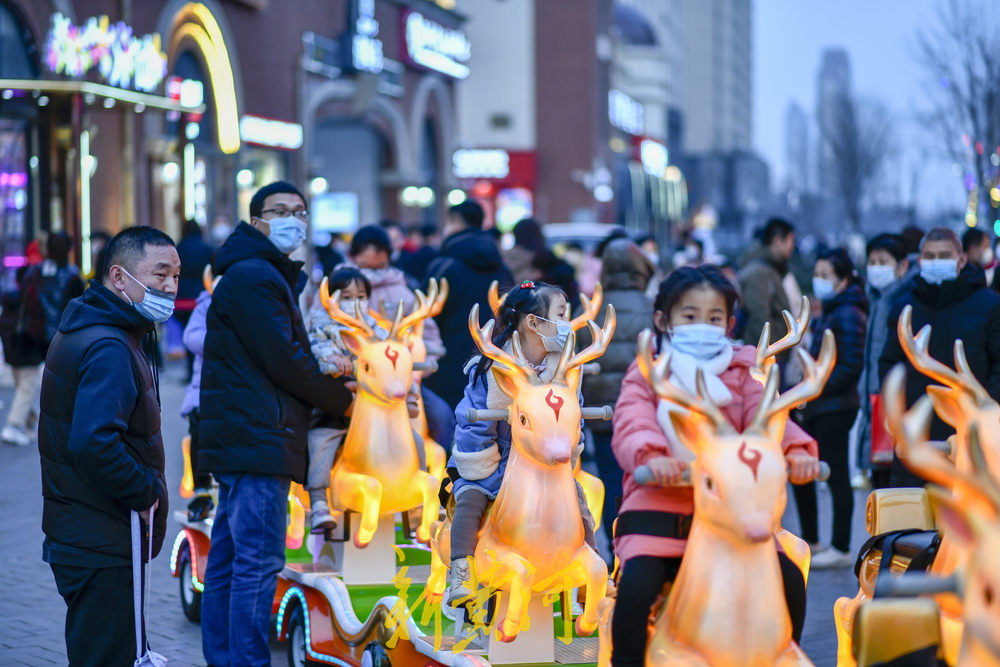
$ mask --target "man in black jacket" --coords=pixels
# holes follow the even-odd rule
[[[439,370],[425,380],[425,384],[451,406],[456,406],[462,398],[467,380],[463,367],[476,350],[468,329],[468,319],[472,306],[478,302],[483,324],[492,317],[487,298],[489,285],[495,280],[499,281],[502,288],[509,287],[512,280],[511,273],[504,264],[493,238],[482,231],[484,216],[482,207],[470,199],[450,208],[444,231],[445,238],[440,256],[428,266],[426,278],[448,279],[450,288],[449,298],[435,320],[448,350],[439,361]]]
[[[69,662],[73,665],[131,665],[135,658],[131,555],[130,511],[140,512],[145,544],[148,539],[149,509],[154,508],[153,555],[158,553],[165,535],[168,496],[164,476],[164,454],[160,430],[160,406],[155,372],[151,370],[141,347],[142,338],[171,315],[181,265],[171,238],[150,227],[132,227],[116,235],[107,246],[108,272],[81,296],[69,302],[49,349],[42,382],[39,433],[43,496],[43,559],[50,564],[58,589],[67,604],[65,635]]]
[[[928,350],[932,357],[954,369],[954,340],[963,339],[966,357],[974,375],[994,399],[1000,399],[1000,296],[986,287],[985,275],[981,268],[968,263],[957,236],[948,228],[936,228],[928,232],[921,242],[919,260],[919,273],[899,294],[891,307],[888,319],[888,337],[879,362],[880,383],[895,364],[902,362],[907,364],[906,403],[911,407],[934,381],[912,368],[905,356],[896,333],[900,313],[907,304],[913,307],[912,326],[914,335],[927,323],[933,326]],[[890,476],[890,486],[922,486],[924,481],[907,470],[898,460],[893,460]],[[954,431],[935,415],[931,426],[930,437],[936,440],[944,440]]]
[[[308,216],[304,198],[292,184],[277,181],[260,189],[250,202],[250,224],[242,222],[215,254],[214,275],[221,276],[208,311],[200,401],[200,465],[219,480],[219,503],[214,523],[202,598],[203,651],[209,665],[269,664],[268,625],[278,574],[284,565],[287,498],[291,479],[305,484],[307,469],[307,432],[312,406],[332,416],[343,416],[353,397],[343,382],[323,374],[312,355],[296,296],[306,281],[300,263],[288,256],[305,241]]]

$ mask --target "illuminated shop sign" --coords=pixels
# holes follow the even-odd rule
[[[640,144],[640,160],[645,170],[650,174],[662,177],[664,174],[668,165],[668,150],[665,145],[657,141],[649,139],[643,139]]]
[[[349,23],[351,27],[350,40],[351,64],[354,69],[377,74],[384,69],[383,44],[378,38],[379,24],[375,17],[375,0],[357,0],[349,6]]]
[[[95,68],[108,84],[122,88],[133,88],[146,92],[154,91],[167,74],[167,58],[161,49],[159,34],[151,34],[140,37],[134,35],[131,27],[122,22],[110,23],[108,17],[90,18],[81,26],[74,25],[69,18],[60,13],[51,16],[51,25],[45,45],[45,62],[51,72],[79,78]]]
[[[453,155],[453,175],[458,178],[485,178],[502,179],[507,177],[510,172],[510,157],[508,151],[501,149],[458,149]]]
[[[202,82],[194,79],[186,79],[176,76],[167,77],[165,88],[167,97],[183,106],[192,108],[201,106],[204,102],[204,86]]]
[[[246,142],[263,146],[293,150],[300,148],[303,143],[303,127],[299,124],[250,115],[243,115],[239,121],[240,139]]]
[[[465,79],[469,74],[468,62],[471,54],[470,43],[464,33],[458,30],[446,27],[426,17],[418,12],[408,11],[403,14],[406,51],[406,58],[413,64],[458,79]]]
[[[629,134],[640,135],[644,132],[644,112],[642,104],[626,94],[616,89],[611,89],[608,96],[609,112],[609,119],[612,125]]]

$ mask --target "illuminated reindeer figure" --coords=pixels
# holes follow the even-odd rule
[[[420,308],[427,308],[428,315],[417,322],[409,331],[409,339],[410,354],[415,367],[429,366],[427,361],[428,351],[423,337],[426,319],[437,316],[441,311],[449,295],[449,285],[447,279],[442,279],[437,290],[437,283],[432,278],[428,295],[419,290],[414,291]],[[411,426],[423,440],[427,466],[432,475],[442,479],[445,473],[447,456],[443,447],[433,439],[429,430],[422,396],[417,392],[419,414],[411,419]],[[389,330],[392,324],[392,318],[387,314],[386,304],[382,302],[377,313],[372,310],[371,314],[382,329]],[[419,372],[414,376],[418,386],[422,384],[422,377]],[[436,371],[436,362],[432,364],[431,369]],[[444,350],[434,351],[439,354]]]
[[[926,395],[910,411],[925,410],[929,421],[932,407],[941,419],[956,429],[952,467],[960,474],[973,474],[974,466],[970,452],[970,431],[976,427],[979,431],[985,468],[995,476],[1000,476],[1000,438],[994,425],[1000,423],[1000,407],[971,372],[961,339],[954,342],[954,370],[931,356],[928,350],[931,333],[931,325],[926,325],[914,336],[912,329],[912,307],[908,305],[902,311],[898,321],[897,332],[903,351],[914,368],[941,384],[928,386]],[[915,450],[907,444],[915,442],[914,437],[906,437],[903,419],[905,400],[903,385],[904,370],[894,370],[886,379],[883,389],[883,397],[888,425],[897,444],[897,452],[906,465],[916,473],[946,488],[950,488],[949,477],[941,478],[938,472],[943,455],[937,454],[933,461],[938,462],[927,468],[925,446]],[[863,563],[859,591],[855,598],[839,598],[835,604],[835,618],[840,641],[838,663],[842,667],[853,667],[852,643],[854,618],[858,608],[872,598],[877,570],[874,563]],[[941,625],[946,657],[957,656],[962,610],[960,598],[951,594],[941,594],[936,599],[942,612]],[[966,550],[956,545],[948,533],[943,533],[940,545],[928,572],[938,576],[949,576],[961,567],[967,557]]]
[[[792,638],[792,628],[784,597],[782,576],[774,540],[786,505],[788,476],[781,444],[790,410],[820,394],[837,358],[832,332],[825,332],[818,362],[799,349],[805,379],[779,396],[777,367],[770,367],[757,413],[742,434],[736,431],[717,406],[709,400],[703,373],[697,374],[698,397],[670,383],[669,354],[653,360],[651,331],[640,337],[638,366],[659,396],[686,409],[669,415],[680,440],[697,456],[690,466],[695,510],[683,561],[663,610],[658,618],[646,652],[646,665],[664,666],[686,665],[737,666],[812,665]]]
[[[421,470],[405,401],[413,379],[413,368],[408,331],[430,315],[437,293],[437,284],[432,281],[428,295],[412,313],[404,317],[402,302],[397,308],[395,316],[388,328],[389,335],[384,341],[366,321],[358,305],[354,316],[343,312],[339,306],[340,291],[330,297],[326,279],[320,285],[320,300],[333,320],[346,327],[340,334],[342,341],[355,356],[358,387],[349,429],[331,473],[331,507],[340,510],[352,510],[361,513],[360,525],[353,538],[356,547],[364,547],[372,540],[381,514],[401,512],[423,505],[422,519],[417,531],[417,540],[429,542],[431,525],[437,518],[440,507],[438,495],[439,478]]]
[[[496,624],[501,641],[513,641],[527,620],[527,610],[533,594],[544,592],[558,576],[565,587],[587,586],[583,614],[575,620],[578,633],[591,634],[597,627],[597,603],[604,597],[607,581],[607,566],[597,553],[585,543],[582,517],[570,461],[572,452],[579,441],[581,417],[608,418],[604,409],[581,411],[578,396],[581,366],[601,356],[610,342],[616,323],[614,308],[609,305],[603,329],[589,322],[594,341],[589,347],[574,355],[575,337],[571,332],[551,381],[543,383],[524,357],[517,332],[512,339],[512,353],[507,353],[491,342],[495,319],[480,330],[478,304],[470,312],[469,329],[482,354],[496,362],[491,368],[500,388],[513,402],[502,415],[486,415],[480,418],[506,419],[510,423],[512,444],[501,488],[480,528],[473,570],[480,585],[510,590],[505,617]],[[433,545],[432,572],[427,586],[434,598],[442,596],[445,585],[446,563],[450,562],[450,520],[439,525]]]
[[[583,470],[581,461],[578,457],[574,471],[574,477],[583,489],[588,509],[598,522],[601,516],[605,497],[605,489],[602,481],[598,477]],[[572,332],[576,332],[588,326],[588,321],[596,321],[603,303],[603,287],[599,281],[595,286],[594,294],[592,298],[582,293],[580,295],[582,310],[579,315],[569,321]],[[505,297],[500,297],[498,281],[492,281],[488,291],[488,301],[492,314],[496,317]],[[581,370],[584,375],[598,373],[600,368],[598,363],[592,363],[583,365]]]
[[[940,603],[947,598],[938,594],[941,635],[947,662],[962,667],[987,667],[1000,665],[1000,573],[996,566],[996,555],[1000,549],[1000,486],[988,465],[978,437],[980,425],[972,423],[966,433],[965,444],[969,467],[959,466],[927,441],[934,399],[925,395],[908,411],[904,411],[905,403],[904,392],[905,370],[898,366],[888,375],[883,389],[888,423],[901,455],[908,467],[937,485],[928,487],[942,530],[942,550],[948,544],[951,557],[943,566],[937,558],[928,572],[935,577],[924,580],[948,582],[948,576],[957,574],[964,582],[959,616],[952,620],[958,636],[950,639],[956,645],[949,649],[946,620],[950,614]],[[927,638],[913,637],[915,645]],[[926,593],[941,593],[930,589]]]

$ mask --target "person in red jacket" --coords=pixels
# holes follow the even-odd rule
[[[627,371],[614,413],[612,449],[624,473],[624,494],[617,521],[614,549],[622,565],[612,626],[614,667],[643,664],[647,637],[647,620],[652,606],[665,583],[673,581],[678,572],[693,511],[693,492],[691,486],[669,486],[681,483],[683,473],[695,456],[676,437],[668,413],[682,409],[658,398],[634,361]],[[748,374],[756,359],[754,346],[734,344],[726,335],[732,329],[738,293],[717,267],[706,265],[678,268],[661,283],[655,304],[654,327],[659,336],[659,354],[671,354],[671,381],[696,394],[695,377],[698,368],[704,371],[709,396],[738,431],[747,427],[756,411],[764,388]],[[792,483],[812,481],[819,472],[816,441],[791,421],[786,428],[783,444]],[[805,583],[797,567],[782,553],[781,564],[795,640],[799,640],[805,615]],[[644,465],[651,469],[657,484],[645,486],[636,483],[635,470]]]

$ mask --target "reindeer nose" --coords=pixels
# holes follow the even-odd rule
[[[752,543],[758,543],[766,541],[772,537],[773,532],[771,523],[766,513],[760,512],[755,512],[744,517],[746,529],[745,530],[746,539]]]
[[[557,464],[563,464],[568,463],[570,459],[570,455],[560,455],[553,458],[553,462]]]

